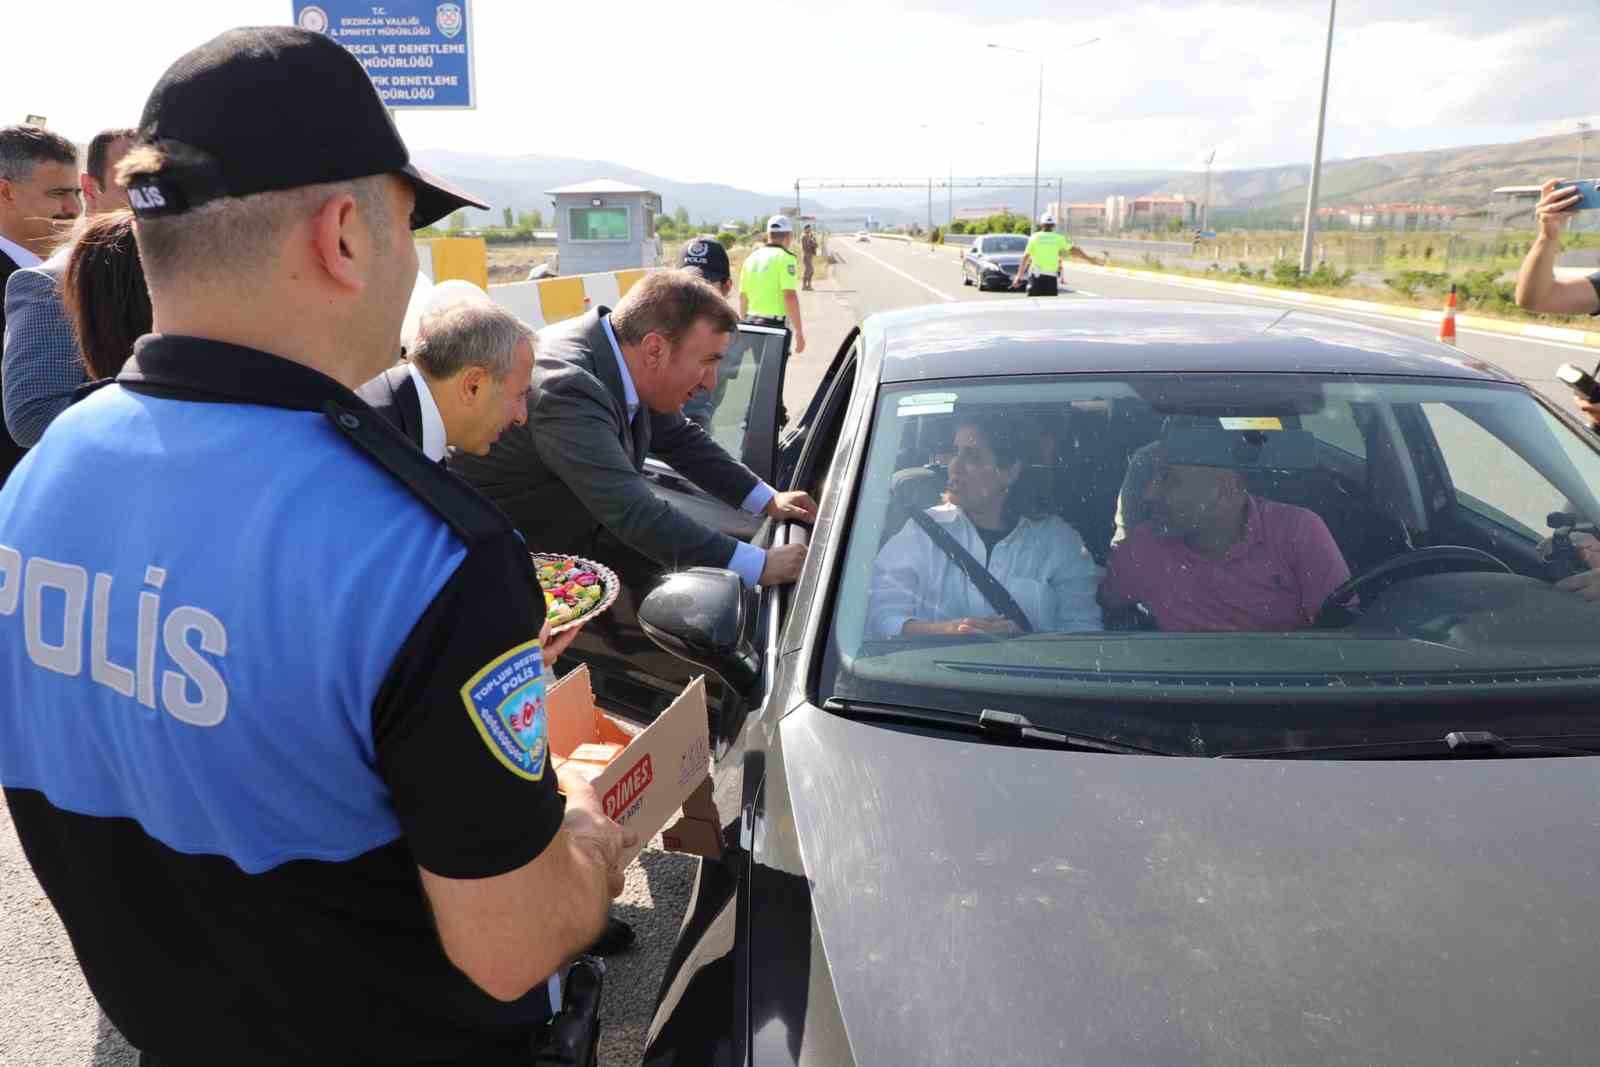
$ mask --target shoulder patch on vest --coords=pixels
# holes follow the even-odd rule
[[[548,735],[541,645],[536,641],[530,641],[509,650],[486,664],[460,690],[460,695],[473,724],[497,760],[515,775],[530,781],[542,780],[548,752]]]
[[[514,532],[510,520],[496,506],[454,475],[439,467],[388,421],[370,410],[356,410],[329,399],[323,406],[324,415],[338,432],[397,480],[448,524],[458,537],[470,547]]]

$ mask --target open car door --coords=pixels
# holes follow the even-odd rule
[[[660,650],[644,636],[637,619],[637,606],[666,569],[602,534],[595,558],[617,572],[623,587],[611,609],[585,626],[557,668],[562,674],[582,663],[588,664],[597,700],[605,709],[646,724],[660,714],[690,679],[703,671]],[[770,484],[774,483],[784,370],[790,335],[782,329],[742,324],[729,346],[714,391],[697,395],[684,411],[722,447]],[[655,457],[647,458],[644,473],[655,493],[685,515],[737,539],[765,545],[766,518],[739,510],[709,495]],[[714,715],[720,710],[721,686],[708,678],[707,698]]]

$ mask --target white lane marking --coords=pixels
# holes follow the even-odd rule
[[[884,268],[927,291],[944,301],[953,302],[956,298],[948,294],[871,254],[860,248],[853,250],[878,264]]]
[[[1232,297],[1239,300],[1258,300],[1290,304],[1305,311],[1333,316],[1353,316],[1372,319],[1397,325],[1407,325],[1424,329],[1432,328],[1427,321],[1403,316],[1312,304],[1307,302],[1307,294],[1280,297],[1251,293],[1231,294],[1221,290],[1186,284],[1182,281],[1141,278],[1124,278],[1125,281],[1193,290],[1211,293],[1223,298]],[[1498,338],[1509,342],[1516,341],[1593,353],[1598,350],[1593,346],[1545,339],[1518,334],[1472,328],[1458,325],[1458,333],[1487,338]],[[1138,299],[1138,297],[1122,297],[1122,299]]]

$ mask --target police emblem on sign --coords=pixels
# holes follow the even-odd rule
[[[440,33],[447,38],[455,38],[461,31],[464,24],[464,18],[461,6],[455,3],[444,3],[439,5],[436,10],[436,25]]]
[[[320,6],[308,5],[301,10],[297,18],[297,23],[299,27],[305,30],[318,33],[326,33],[329,28],[329,19],[325,11]]]
[[[496,658],[475,674],[459,691],[471,721],[495,757],[514,774],[531,781],[542,780],[548,752],[548,728],[545,705],[542,652],[538,641],[532,641],[516,647]]]

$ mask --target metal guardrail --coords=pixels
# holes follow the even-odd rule
[[[1068,234],[1073,243],[1084,247],[1126,252],[1139,252],[1155,255],[1192,254],[1194,247],[1193,242],[1183,241],[1161,241],[1113,238],[1107,238],[1091,234]]]

